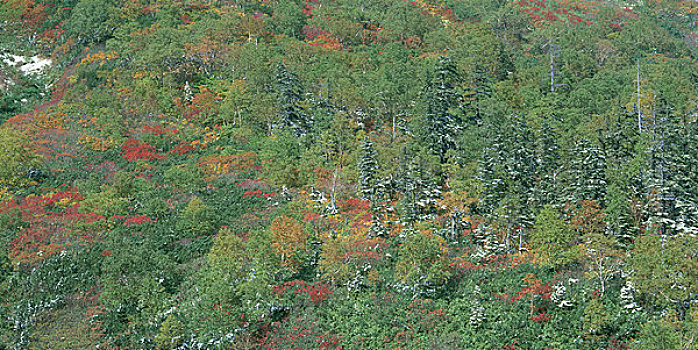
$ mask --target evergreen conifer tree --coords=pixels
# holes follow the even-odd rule
[[[380,236],[386,234],[386,229],[383,220],[384,215],[388,209],[385,203],[384,198],[386,193],[385,182],[378,177],[379,166],[377,160],[377,153],[373,145],[368,136],[365,137],[361,146],[362,152],[358,163],[359,185],[362,199],[370,201],[372,217],[371,234],[375,236]]]
[[[512,115],[509,128],[511,134],[507,139],[510,156],[505,163],[509,177],[508,192],[501,213],[505,213],[509,217],[505,219],[507,226],[504,243],[509,248],[511,239],[518,235],[519,250],[523,245],[523,237],[533,226],[534,217],[529,198],[534,186],[535,172],[535,162],[533,148],[533,134],[522,116]]]
[[[500,202],[507,193],[506,170],[504,166],[505,161],[508,155],[504,146],[501,135],[495,134],[493,143],[483,149],[483,155],[479,162],[478,175],[478,179],[484,187],[482,199],[479,201],[478,208],[479,213],[487,218],[498,208]]]
[[[544,120],[538,132],[535,144],[535,161],[534,163],[535,171],[533,188],[530,199],[534,209],[538,210],[547,204],[557,208],[560,204],[559,183],[559,176],[561,168],[560,149],[557,143],[559,136],[555,130]]]
[[[373,146],[373,144],[368,137],[365,137],[361,146],[361,157],[358,162],[359,184],[362,199],[374,202],[380,194],[378,192],[378,186],[377,173],[379,169],[377,159],[377,152]]]
[[[485,99],[491,96],[492,92],[491,86],[492,84],[492,80],[488,71],[480,64],[476,63],[470,77],[472,88],[467,91],[464,95],[468,109],[467,114],[466,112],[468,122],[475,125],[481,125],[485,117],[485,112],[482,110],[485,105]]]
[[[585,200],[595,201],[603,207],[606,194],[606,162],[604,152],[596,145],[587,139],[582,139],[576,143],[575,147],[572,151],[566,198],[570,203],[575,205]]]
[[[658,99],[656,117],[653,133],[653,138],[650,148],[650,175],[648,179],[648,226],[659,228],[663,234],[670,233],[678,234],[691,233],[698,233],[698,199],[696,195],[696,174],[690,172],[696,168],[695,164],[696,160],[692,157],[695,153],[695,146],[690,141],[695,140],[693,125],[688,125],[675,114],[672,107],[662,99]]]
[[[460,122],[457,112],[460,102],[460,98],[455,88],[459,78],[456,67],[450,59],[442,56],[437,63],[432,74],[427,77],[427,84],[425,92],[425,101],[426,107],[424,123],[421,132],[422,141],[431,152],[439,157],[442,164],[446,162],[446,155],[448,151],[455,148],[458,133],[460,129]]]
[[[535,174],[533,144],[532,134],[524,119],[519,116],[512,116],[498,134],[493,136],[495,140],[491,145],[485,148],[482,159],[480,163],[479,178],[484,187],[483,199],[478,207],[481,213],[489,222],[498,222],[500,229],[505,230],[504,243],[508,249],[514,236],[518,234],[519,246],[522,246],[524,233],[532,227],[533,219],[533,214],[529,200],[530,194],[533,189]]]
[[[312,119],[304,110],[301,104],[303,97],[303,91],[300,81],[296,75],[287,68],[285,64],[279,63],[276,68],[275,81],[275,88],[279,105],[279,121],[282,127],[290,128],[297,137],[304,135],[309,132],[312,126]]]
[[[408,155],[403,156],[399,177],[398,187],[403,196],[401,200],[402,214],[402,220],[408,223],[425,220],[433,216],[435,210],[436,200],[442,193],[432,179],[432,175],[427,171],[422,159],[418,156]]]
[[[475,256],[483,258],[504,253],[506,247],[502,244],[497,236],[497,232],[493,230],[491,226],[484,222],[482,222],[477,227],[473,235],[476,237],[476,243],[481,247],[476,251]]]
[[[632,163],[639,136],[635,122],[635,114],[619,114],[617,119],[608,123],[608,127],[604,133],[602,141],[606,162],[606,172],[607,186],[604,211],[607,223],[607,232],[616,237],[617,242],[622,246],[626,246],[632,242],[639,230],[639,226],[634,224],[630,205],[632,197],[639,198],[645,193],[642,184],[642,179],[632,173]]]
[[[510,175],[509,196],[516,196],[516,202],[521,203],[521,207],[519,210],[520,216],[516,221],[523,225],[530,227],[533,221],[533,217],[529,203],[529,195],[534,186],[535,176],[535,163],[533,139],[533,135],[529,127],[523,117],[518,115],[512,115],[510,125],[511,135],[508,139],[510,152],[509,150],[510,157],[507,162],[507,170]]]

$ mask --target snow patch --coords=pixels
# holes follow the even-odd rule
[[[52,60],[40,57],[41,56],[24,57],[11,54],[4,54],[0,56],[6,65],[17,67],[25,75],[31,75],[40,74],[48,67],[52,64]]]

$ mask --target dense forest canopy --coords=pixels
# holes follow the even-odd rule
[[[0,349],[557,349],[698,349],[698,29],[698,3],[690,0],[599,1],[570,0],[2,0],[0,8]]]

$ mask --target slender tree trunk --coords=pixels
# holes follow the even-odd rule
[[[507,223],[507,228],[505,232],[504,241],[505,245],[505,249],[507,253],[510,252],[510,248],[511,244],[510,245],[510,240],[512,228],[513,228],[511,223]]]
[[[551,92],[555,92],[554,70],[554,54],[552,45],[551,44],[549,49],[550,53],[550,74]]]
[[[639,60],[638,58],[637,67],[637,78],[636,76],[637,82],[637,107],[638,127],[638,131],[641,132],[642,131],[641,116],[641,107],[640,78],[640,69]]]

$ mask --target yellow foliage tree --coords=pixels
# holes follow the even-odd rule
[[[370,282],[376,277],[376,265],[385,258],[383,250],[388,244],[384,239],[377,237],[369,237],[367,228],[352,230],[350,234],[340,235],[336,237],[328,237],[323,243],[320,259],[318,264],[323,277],[334,283],[341,284],[347,284],[350,280],[354,279],[359,275],[367,276]]]
[[[0,164],[0,181],[5,182],[15,182],[31,168],[39,164],[39,158],[31,147],[29,139],[22,133],[9,127],[0,128],[0,158],[2,161]]]
[[[307,239],[309,235],[304,229],[300,222],[292,218],[285,216],[280,216],[273,221],[270,228],[273,238],[272,248],[280,255],[282,264],[294,270],[298,268],[300,254],[307,249]]]

